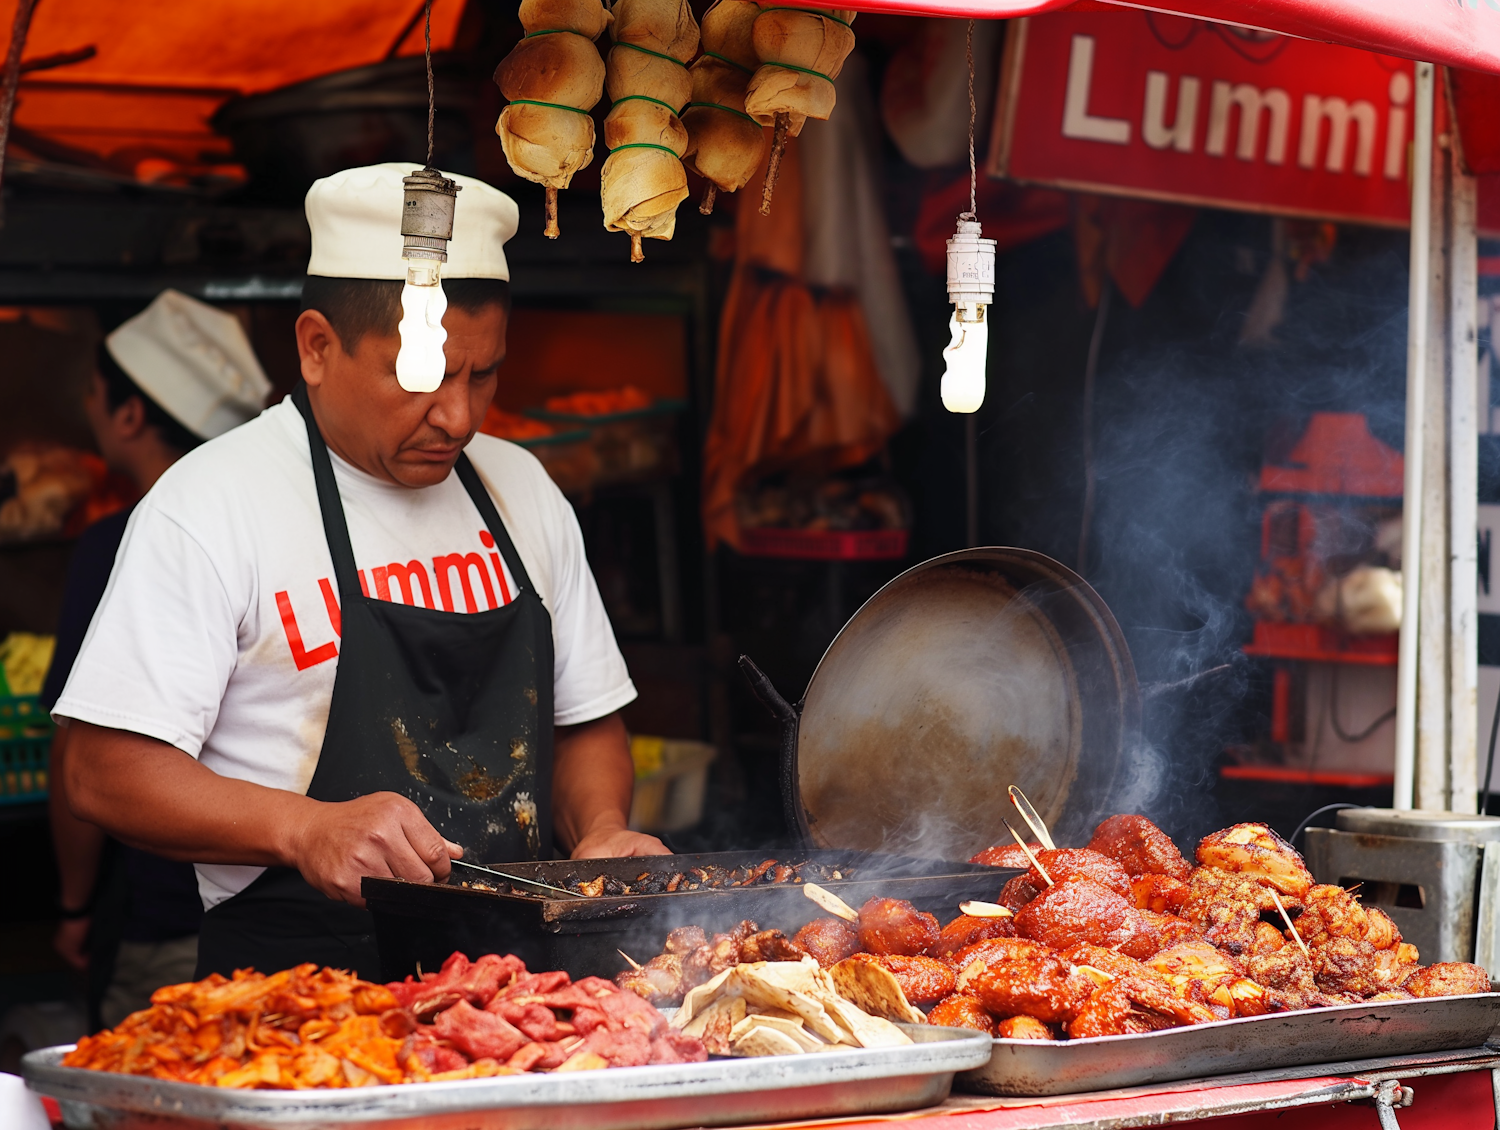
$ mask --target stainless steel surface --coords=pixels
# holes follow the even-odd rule
[[[217,1130],[221,1127],[312,1130],[374,1126],[382,1130],[648,1130],[889,1112],[935,1105],[948,1095],[954,1074],[985,1062],[991,1043],[981,1032],[903,1025],[916,1042],[911,1046],[559,1074],[530,1074],[489,1079],[323,1091],[230,1090],[59,1066],[65,1047],[43,1049],[23,1057],[22,1072],[32,1089],[60,1100],[68,1130]]]
[[[1500,817],[1419,810],[1401,810],[1370,808],[1353,808],[1339,811],[1336,816],[1336,827],[1341,831],[1426,840],[1435,840],[1480,843],[1500,840]]]
[[[1418,947],[1422,962],[1469,961],[1474,957],[1476,911],[1483,844],[1312,828],[1306,831],[1306,859],[1318,882],[1351,886],[1358,882],[1361,900],[1386,912],[1401,930],[1404,940]]]
[[[994,1040],[994,1054],[987,1065],[961,1075],[955,1085],[961,1090],[1007,1095],[1049,1095],[1095,1091],[1304,1065],[1482,1047],[1500,1027],[1500,994],[1354,1005],[1217,1022],[1136,1036],[1108,1037],[1061,1042]]]
[[[1120,629],[1099,595],[1072,571],[1039,553],[992,547],[949,554],[918,565],[883,586],[845,625],[822,658],[810,682],[787,754],[788,808],[800,832],[815,845],[959,860],[1003,839],[1008,784],[1022,787],[1059,842],[1085,841],[1098,817],[1110,810],[1115,775],[1138,731],[1140,706],[1135,670]]]
[[[1474,962],[1484,967],[1489,973],[1493,981],[1500,972],[1500,842],[1492,842],[1484,844],[1480,866],[1480,887],[1476,913]]]

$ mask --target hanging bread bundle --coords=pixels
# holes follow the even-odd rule
[[[599,0],[522,0],[518,14],[526,34],[495,70],[494,80],[510,103],[501,112],[496,129],[509,164],[520,177],[546,186],[546,237],[558,238],[557,190],[568,187],[573,175],[592,161],[595,127],[589,112],[602,97],[606,66],[593,42],[613,19]]]
[[[759,62],[753,43],[753,27],[761,8],[752,0],[718,0],[702,18],[702,55],[691,65],[692,98],[682,119],[690,137],[684,163],[710,182],[700,207],[701,214],[711,214],[717,191],[734,192],[748,182],[757,170],[766,145],[762,126],[745,112],[746,88]]]
[[[606,61],[606,90],[614,104],[604,123],[605,143],[609,153],[601,172],[601,196],[606,230],[629,232],[632,241],[631,262],[643,261],[642,238],[671,239],[674,233],[676,208],[689,192],[681,159],[688,146],[688,133],[678,116],[691,97],[691,81],[687,64],[698,52],[699,29],[686,0],[617,0],[611,34],[615,42]]]
[[[852,23],[856,13],[851,10],[792,9],[760,3],[761,10],[753,26],[753,44],[761,64],[749,82],[745,103],[746,112],[762,124],[775,126],[771,149],[760,212],[768,215],[779,164],[787,138],[798,136],[807,118],[828,119],[836,101],[834,81],[855,44]]]

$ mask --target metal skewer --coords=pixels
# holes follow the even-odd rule
[[[856,911],[836,895],[811,882],[804,884],[802,888],[804,895],[827,912],[851,922],[857,921],[859,916]]]
[[[1006,918],[1013,917],[1013,912],[1007,908],[998,904],[974,900],[960,902],[959,907],[960,912],[969,917],[984,918]]]
[[[1276,906],[1293,937],[1297,941],[1305,956],[1310,957],[1310,952],[1305,942],[1301,937],[1275,890],[1270,888],[1271,895]]]
[[[1054,882],[1024,839],[1008,821],[1003,821],[1008,831],[1029,860],[1049,886],[1054,885]]]
[[[1056,846],[1045,825],[1029,800],[1018,786],[1011,784],[1008,789],[1011,801],[1044,848],[1048,850],[1056,850]]]
[[[494,875],[512,882],[541,888],[575,898],[587,897],[576,892],[539,881],[528,879],[513,875],[491,868],[454,859],[449,861],[451,865],[460,866]]]

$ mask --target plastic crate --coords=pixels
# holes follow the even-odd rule
[[[49,752],[54,725],[36,696],[0,696],[0,806],[39,802],[47,798]]]

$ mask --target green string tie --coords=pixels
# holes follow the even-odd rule
[[[714,108],[731,114],[741,118],[759,127],[760,123],[748,114],[717,103],[707,102],[689,102],[687,108],[699,107],[704,108]]]
[[[615,100],[613,104],[618,105],[621,103],[632,100],[643,100],[657,104],[666,108],[675,115],[679,114],[679,109],[667,102],[650,96],[636,94],[624,96]]]
[[[852,24],[835,16],[825,10],[805,9],[783,6],[761,7],[762,12],[783,10],[797,12],[829,19],[852,30]]]
[[[626,143],[608,150],[610,155],[625,149],[644,148],[657,149],[669,153],[676,159],[681,160],[680,156],[672,149],[666,146],[654,143]]]
[[[834,80],[825,74],[811,69],[787,63],[767,60],[763,65],[772,66],[807,74],[820,78],[834,86]],[[791,11],[800,9],[787,9]]]
[[[523,37],[524,40],[538,36],[561,33],[574,34],[593,42],[592,38],[585,35],[572,29],[544,29],[526,33]]]
[[[532,105],[569,111],[586,116],[590,116],[590,111],[566,105],[528,99],[510,99],[509,104],[513,105],[517,104]]]
[[[636,45],[636,44],[625,42],[616,42],[615,46],[629,48],[636,51],[657,57],[670,62],[686,69],[688,65],[669,55]]]
[[[703,55],[717,59],[725,63],[746,74],[753,74],[754,70],[740,64],[734,60],[716,52],[704,50]]]

